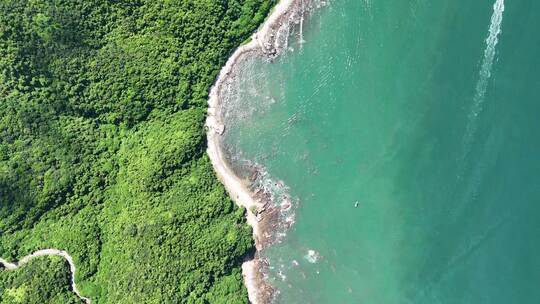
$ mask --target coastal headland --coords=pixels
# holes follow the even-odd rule
[[[243,60],[252,56],[262,56],[271,60],[282,54],[286,47],[284,35],[289,35],[289,28],[295,26],[302,26],[305,14],[312,9],[313,0],[283,0],[278,2],[273,10],[259,30],[253,34],[249,42],[241,46],[235,51],[221,70],[217,79],[210,92],[208,113],[206,122],[208,147],[207,152],[218,177],[236,204],[246,209],[247,222],[252,227],[256,250],[255,256],[246,258],[242,266],[242,271],[250,302],[255,304],[270,302],[275,292],[265,279],[265,269],[269,263],[263,258],[259,257],[258,253],[273,242],[271,230],[279,219],[279,207],[272,204],[269,194],[259,189],[253,190],[250,186],[250,180],[241,178],[237,175],[228,163],[220,142],[221,136],[226,132],[227,122],[222,119],[221,113],[223,104],[222,99],[222,90],[231,82],[235,80],[236,66]],[[253,176],[259,173],[255,167]],[[324,1],[318,3],[324,5]]]

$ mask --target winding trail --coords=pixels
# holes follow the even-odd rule
[[[70,267],[71,276],[70,283],[72,290],[83,302],[87,304],[91,304],[91,300],[89,298],[83,297],[78,289],[77,289],[75,281],[76,266],[75,265],[73,259],[66,251],[55,249],[42,249],[34,252],[22,258],[17,262],[12,263],[0,258],[0,264],[8,271],[12,271],[17,269],[23,266],[32,260],[39,257],[47,256],[51,256],[51,255],[63,257],[68,263]]]

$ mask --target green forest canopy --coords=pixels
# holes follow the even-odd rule
[[[56,248],[68,251],[77,264],[77,284],[83,295],[92,299],[93,303],[247,303],[246,290],[242,283],[240,265],[242,257],[252,250],[251,230],[245,223],[242,210],[236,208],[215,176],[205,150],[204,122],[208,92],[220,68],[234,49],[250,36],[268,13],[274,0],[0,0],[0,257],[15,260],[38,249]],[[0,303],[77,303],[69,288],[69,275],[66,263],[56,258],[41,258],[16,271],[0,271]]]

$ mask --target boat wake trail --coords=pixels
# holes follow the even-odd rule
[[[504,6],[504,0],[497,0],[494,6],[494,12],[491,18],[491,22],[489,30],[489,35],[486,41],[486,47],[480,73],[480,78],[477,84],[474,100],[472,115],[477,117],[482,109],[482,104],[484,100],[489,78],[490,78],[494,59],[496,52],[496,46],[498,42],[498,36],[501,32],[501,27],[503,18]]]
[[[486,40],[486,49],[484,50],[484,54],[478,80],[475,91],[472,108],[469,114],[467,126],[464,139],[464,146],[467,150],[463,154],[461,161],[467,156],[469,148],[477,129],[477,118],[482,111],[486,92],[491,74],[493,64],[496,53],[496,46],[498,42],[498,37],[501,32],[501,27],[503,19],[504,5],[504,0],[496,0],[496,1],[493,7],[493,13],[491,17],[491,22],[489,28],[489,34]]]

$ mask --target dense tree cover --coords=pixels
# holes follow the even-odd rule
[[[95,303],[236,303],[247,302],[239,268],[241,257],[252,249],[252,241],[241,210],[236,209],[216,179],[205,151],[205,136],[203,128],[208,91],[218,72],[234,48],[244,41],[261,22],[274,2],[267,0],[0,0],[0,256],[7,259],[16,259],[38,249],[55,248],[66,250],[73,256],[78,267],[77,280],[81,292]],[[13,303],[13,295],[29,295],[20,303],[26,303],[43,294],[40,288],[48,288],[47,296],[65,297],[65,267],[59,262],[41,260],[14,272],[0,271],[0,302]],[[37,267],[43,270],[43,275],[35,276]],[[27,285],[20,278],[27,278]]]
[[[31,261],[25,266],[24,271],[13,271],[4,273],[0,278],[0,303],[5,304],[41,304],[45,303],[56,304],[84,304],[70,289],[70,283],[69,266],[65,260],[60,257],[54,256],[52,257],[42,257]]]

